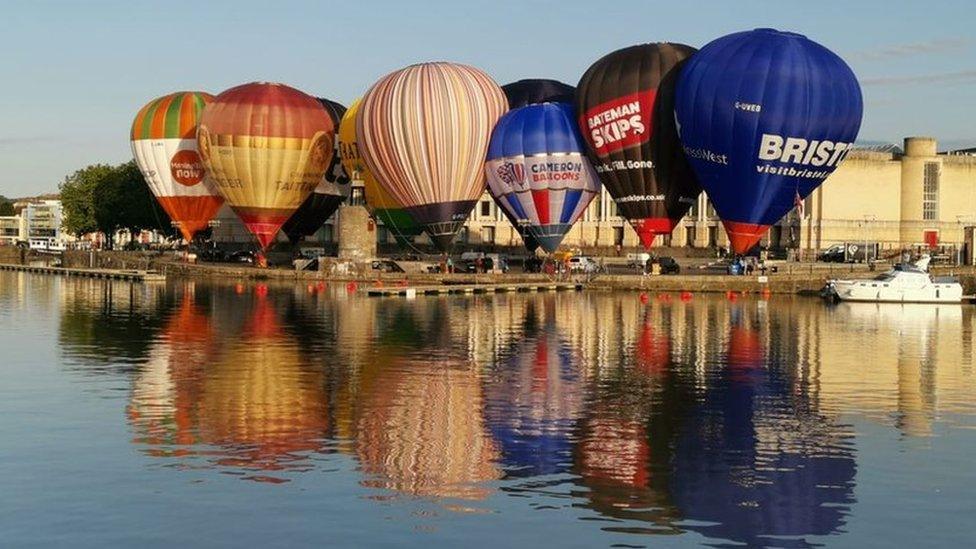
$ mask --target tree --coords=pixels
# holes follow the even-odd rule
[[[0,216],[11,216],[15,215],[15,212],[12,201],[11,201],[4,196],[0,195]]]
[[[97,187],[112,173],[112,167],[104,164],[97,164],[81,169],[66,177],[59,188],[64,216],[64,227],[66,231],[78,236],[102,230],[95,218],[95,199]]]
[[[77,236],[92,232],[101,232],[108,236],[114,235],[118,230],[126,230],[133,237],[143,230],[157,230],[169,236],[175,234],[168,217],[158,205],[133,161],[116,166],[98,164],[82,169],[67,177],[61,187],[62,204],[65,214],[65,229]],[[112,247],[112,238],[107,238],[108,246]]]

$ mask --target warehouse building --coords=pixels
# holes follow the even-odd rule
[[[801,251],[805,257],[836,244],[856,242],[877,243],[881,249],[894,251],[918,246],[961,247],[970,227],[976,226],[976,155],[966,150],[938,153],[935,138],[913,137],[904,140],[904,146],[853,150],[844,162],[804,203],[803,213],[792,211],[770,230],[761,244],[769,248]],[[636,233],[617,214],[616,205],[604,189],[563,241],[565,247],[609,250],[638,246]],[[689,213],[670,235],[658,239],[654,246],[704,248],[728,248],[728,240],[718,216],[703,192]],[[485,192],[458,238],[460,245],[507,247],[521,246],[521,238],[489,195]],[[224,207],[219,214],[214,233],[216,241],[250,243],[250,235],[229,209]],[[340,210],[310,241],[334,244]],[[375,230],[380,243],[394,244],[393,234],[380,224]],[[351,203],[362,204],[362,189],[354,186]]]

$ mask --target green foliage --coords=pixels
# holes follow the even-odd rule
[[[100,164],[89,166],[67,177],[60,187],[61,197],[65,218],[65,229],[76,235],[97,232],[111,235],[120,230],[126,230],[133,234],[146,230],[157,230],[169,235],[175,234],[168,218],[152,195],[134,161],[114,166]]]
[[[12,201],[11,201],[4,196],[0,195],[0,216],[11,216],[15,214],[15,213]]]

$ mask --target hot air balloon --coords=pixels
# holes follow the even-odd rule
[[[363,181],[366,205],[371,214],[393,233],[397,241],[406,241],[424,231],[403,208],[401,204],[380,185],[366,167],[359,150],[356,132],[356,128],[359,111],[360,99],[356,99],[343,116],[338,130],[339,153],[344,170],[352,179]]]
[[[349,179],[340,161],[338,150],[338,139],[335,139],[335,151],[323,178],[313,192],[301,205],[282,227],[282,231],[287,235],[290,241],[296,242],[302,238],[313,235],[336,211],[342,202],[348,198],[350,192]],[[346,110],[345,105],[323,98],[318,98],[332,121],[335,128],[338,128]]]
[[[555,103],[573,103],[575,91],[573,86],[552,79],[524,79],[501,86],[508,100],[509,108],[514,109],[528,105],[548,102]]]
[[[378,181],[424,229],[438,248],[445,251],[485,189],[484,162],[491,131],[497,121],[507,110],[507,100],[498,85],[484,72],[469,66],[444,62],[433,62],[409,66],[383,77],[364,95],[357,123],[360,150],[368,168]]]
[[[744,253],[759,241],[765,231],[812,191],[841,163],[855,140],[861,121],[863,104],[860,88],[853,72],[839,56],[801,35],[769,29],[759,29],[729,35],[710,42],[685,65],[679,78],[675,113],[684,149],[724,224],[735,253]]]
[[[600,191],[599,179],[585,156],[585,146],[575,123],[573,106],[565,103],[546,103],[522,107],[509,112],[498,121],[491,138],[485,168],[490,192],[497,202],[516,222],[516,226],[529,235],[549,253],[555,251],[568,231]]]
[[[510,109],[515,109],[526,105],[551,102],[573,103],[576,88],[552,79],[524,79],[501,86],[508,100]],[[525,247],[531,252],[535,251],[539,246],[532,236],[522,231],[518,220],[508,209],[502,208],[502,211],[509,220],[519,231]]]
[[[196,232],[206,228],[224,201],[204,170],[197,148],[196,132],[201,112],[214,97],[204,92],[177,92],[153,100],[140,110],[133,123],[131,133],[131,144],[134,158],[153,194],[188,242]]]
[[[610,53],[594,63],[582,77],[577,88],[577,108],[580,127],[587,142],[594,166],[607,190],[616,202],[619,214],[630,222],[644,247],[649,248],[657,234],[669,234],[694,203],[701,190],[680,146],[673,118],[674,85],[681,63],[696,51],[689,46],[667,42],[632,46]]]
[[[321,181],[334,153],[335,128],[326,111],[317,99],[284,84],[257,82],[231,88],[218,95],[203,112],[198,131],[198,140],[203,161],[222,195],[265,250],[280,228]]]

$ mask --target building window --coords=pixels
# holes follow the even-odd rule
[[[602,221],[600,213],[601,211],[601,205],[602,197],[599,193],[593,200],[589,206],[586,211],[584,221]]]
[[[613,227],[614,241],[614,245],[623,245],[624,237],[624,227]]]
[[[925,164],[924,172],[923,195],[923,220],[928,221],[938,220],[939,167],[939,163],[935,162],[930,162]]]
[[[491,214],[490,201],[486,200],[482,200],[480,203],[480,216],[485,217],[489,217]]]
[[[696,235],[696,228],[693,224],[685,227],[686,233],[686,241],[685,245],[689,247],[694,246]]]
[[[495,244],[495,227],[487,226],[482,228],[482,242],[486,244]]]
[[[352,187],[349,202],[350,205],[359,206],[366,206],[365,198],[364,187]]]

